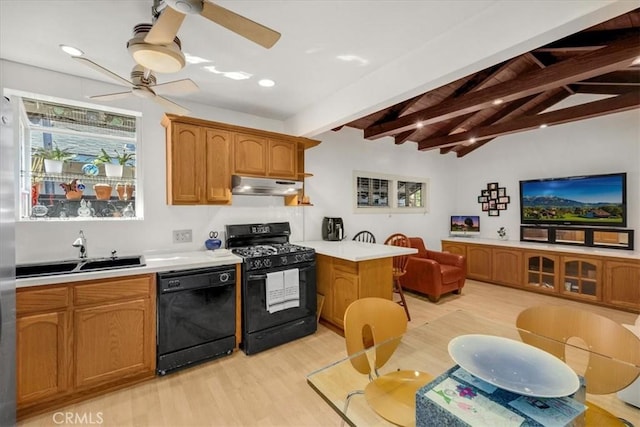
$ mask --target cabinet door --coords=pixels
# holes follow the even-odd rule
[[[553,255],[526,252],[524,256],[524,267],[525,271],[524,280],[524,284],[526,288],[548,292],[557,292],[558,288],[558,257]]]
[[[171,139],[167,141],[167,179],[168,203],[175,204],[199,204],[203,198],[204,172],[204,154],[199,126],[180,123],[174,123],[172,128]]]
[[[206,161],[206,171],[205,196],[206,202],[213,203],[231,203],[231,177],[230,152],[231,136],[229,132],[213,129],[206,129],[205,135]]]
[[[296,162],[297,155],[296,148],[296,143],[291,141],[275,140],[269,140],[269,152],[268,175],[270,176],[297,179]]]
[[[78,389],[117,381],[129,375],[133,375],[154,370],[153,351],[155,343],[151,305],[150,299],[134,300],[74,310],[75,336],[74,334],[75,384]]]
[[[234,174],[241,174],[261,176],[266,176],[267,172],[267,160],[268,142],[266,138],[240,133],[236,133],[234,140],[233,154]]]
[[[26,404],[53,396],[64,394],[68,389],[71,382],[69,368],[70,363],[69,314],[66,310],[48,313],[20,316],[16,319],[17,343],[16,353],[17,367],[16,371],[17,389],[17,401],[18,405]]]
[[[344,272],[335,268],[332,272],[332,290],[333,308],[331,322],[343,328],[344,328],[344,314],[347,308],[351,303],[359,298],[358,292],[359,286],[359,281],[358,276],[352,273]]]
[[[574,257],[562,257],[562,270],[560,288],[561,293],[568,296],[597,301],[602,300],[602,282],[601,278],[602,270],[602,262],[598,260]]]
[[[490,281],[492,272],[491,251],[490,247],[484,247],[472,245],[467,246],[467,276],[468,278],[486,281]]]
[[[448,252],[454,254],[465,256],[466,256],[466,248],[464,244],[458,244],[450,242],[445,242],[444,240],[441,244],[443,253],[444,252]]]
[[[606,282],[604,296],[605,302],[619,307],[623,307],[637,310],[640,309],[640,264],[635,264],[628,262],[607,261],[605,265],[606,267]]]
[[[519,250],[499,248],[501,249],[492,249],[492,277],[493,281],[499,283],[507,285],[521,287],[522,273],[522,254]]]

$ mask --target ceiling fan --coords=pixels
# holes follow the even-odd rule
[[[101,95],[91,96],[88,98],[101,101],[111,101],[127,97],[132,95],[151,100],[165,107],[170,111],[180,115],[188,114],[189,110],[166,98],[162,95],[179,95],[192,93],[198,90],[198,86],[190,79],[183,79],[160,84],[156,84],[156,79],[151,70],[147,69],[140,65],[135,65],[131,72],[130,81],[116,74],[96,63],[82,56],[77,56],[72,58],[120,83],[130,87],[131,89],[127,91]]]
[[[281,34],[269,28],[206,0],[162,0],[166,6],[145,38],[145,42],[157,45],[166,45],[172,43],[186,15],[199,15],[224,27],[266,48],[271,48],[279,39]],[[160,5],[160,0],[155,0],[155,11]]]

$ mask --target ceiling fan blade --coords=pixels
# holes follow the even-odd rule
[[[129,87],[132,87],[133,85],[130,81],[116,74],[94,62],[86,58],[82,57],[71,57],[75,60],[78,61],[91,68],[103,74],[120,83]]]
[[[100,95],[90,96],[89,98],[93,100],[104,101],[109,101],[116,100],[128,97],[128,96],[132,95],[132,91],[125,91],[127,92],[122,92]]]
[[[168,99],[158,95],[152,98],[155,102],[165,107],[169,110],[176,114],[181,115],[185,115],[189,113],[189,110],[173,102]]]
[[[167,45],[171,44],[176,36],[181,25],[186,15],[170,7],[165,7],[157,20],[153,25],[151,29],[145,37],[144,41],[149,44],[162,45]]]
[[[183,79],[181,80],[173,81],[157,85],[149,86],[156,94],[161,95],[183,95],[195,92],[199,90],[197,84],[190,79]]]
[[[210,20],[268,49],[272,47],[279,39],[281,34],[271,29],[233,12],[227,9],[204,0],[201,15]]]

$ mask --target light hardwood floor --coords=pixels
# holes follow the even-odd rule
[[[340,426],[340,418],[306,383],[305,376],[315,370],[346,356],[343,338],[321,325],[316,334],[252,356],[247,356],[241,352],[134,386],[24,420],[17,425],[24,427],[61,425],[59,412],[77,414],[87,420],[100,421],[105,426]],[[409,327],[414,327],[455,310],[464,309],[498,321],[514,324],[517,314],[527,307],[543,304],[568,305],[583,308],[608,317],[619,323],[634,323],[635,314],[474,281],[468,279],[462,295],[446,295],[436,304],[407,293],[408,303],[412,317]],[[622,415],[640,425],[640,411],[621,403]]]

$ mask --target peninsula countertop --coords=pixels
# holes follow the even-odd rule
[[[399,247],[388,245],[367,243],[348,240],[342,241],[307,241],[297,242],[297,244],[313,248],[317,254],[324,255],[355,262],[413,254],[417,253],[418,249],[412,248]]]

